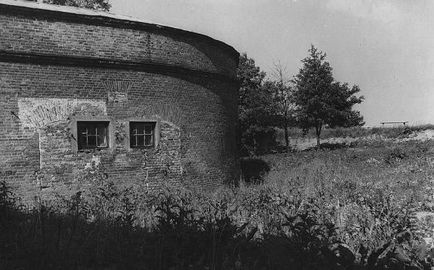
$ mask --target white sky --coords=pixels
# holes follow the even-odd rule
[[[328,55],[327,59],[334,69],[335,78],[340,81],[359,85],[366,100],[358,107],[369,127],[377,125],[382,121],[408,121],[412,124],[434,123],[434,0],[428,0],[111,0],[113,13],[128,15],[148,21],[202,33],[227,43],[240,52],[247,52],[248,56],[255,59],[257,65],[269,74],[276,62],[285,65],[288,77],[295,75],[301,66],[300,60],[307,56],[309,46],[313,44]]]

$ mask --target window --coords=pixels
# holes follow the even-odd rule
[[[93,149],[108,148],[109,146],[108,130],[109,125],[109,121],[77,121],[78,150],[89,149]]]
[[[155,129],[156,123],[154,122],[130,122],[130,147],[133,148],[147,148],[154,147],[155,145]]]

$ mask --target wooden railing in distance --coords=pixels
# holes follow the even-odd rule
[[[405,127],[408,123],[408,121],[389,121],[385,122],[381,122],[382,127],[383,126],[388,125],[399,124],[403,124]]]

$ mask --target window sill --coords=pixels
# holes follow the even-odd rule
[[[98,148],[94,148],[78,149],[77,152],[80,153],[90,153],[103,151],[111,149],[108,147],[100,147]]]

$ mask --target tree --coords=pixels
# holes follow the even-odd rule
[[[97,10],[108,11],[110,10],[111,6],[108,0],[43,0],[44,3],[60,5],[67,6],[81,7],[91,9]]]
[[[293,80],[295,87],[293,95],[293,101],[296,107],[296,115],[298,124],[304,131],[314,127],[317,139],[317,146],[320,147],[320,137],[323,126],[327,125],[331,127],[340,127],[360,126],[364,125],[363,118],[358,111],[352,109],[353,105],[363,102],[363,96],[357,97],[354,95],[361,91],[358,86],[349,87],[348,83],[341,83],[334,80],[330,64],[325,60],[326,54],[320,51],[312,45],[309,51],[309,56],[302,60],[303,66]]]
[[[240,85],[239,96],[239,117],[241,141],[241,149],[243,153],[248,154],[259,152],[263,148],[268,147],[263,145],[272,140],[275,132],[272,126],[272,119],[275,114],[274,109],[271,89],[263,87],[263,83],[266,73],[262,71],[255,64],[254,60],[250,58],[245,53],[240,56],[240,59],[237,74]]]
[[[274,66],[273,74],[274,80],[269,80],[264,83],[264,88],[268,88],[271,90],[273,97],[273,101],[276,115],[275,118],[275,125],[283,129],[284,130],[285,144],[287,150],[289,147],[289,126],[293,125],[294,123],[293,111],[294,107],[291,101],[293,87],[291,87],[289,79],[285,78],[285,71],[281,64],[279,63]]]

